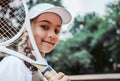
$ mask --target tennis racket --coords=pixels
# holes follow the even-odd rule
[[[55,70],[51,69],[53,68],[51,67],[47,64],[48,63],[44,61],[38,49],[34,39],[30,25],[30,21],[28,15],[27,17],[28,9],[26,3],[24,0],[1,0],[0,3],[0,52],[3,52],[17,57],[23,60],[28,62],[36,67],[40,70],[41,70],[42,74],[49,80],[47,81],[52,81],[52,77],[56,75],[57,74]],[[26,31],[27,29],[27,33],[28,32],[31,43],[35,52],[35,55],[36,61],[33,60],[29,58],[23,54],[20,53],[16,51],[9,48],[7,47],[10,45],[14,42],[21,37],[25,29]]]

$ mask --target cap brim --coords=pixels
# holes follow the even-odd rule
[[[60,16],[62,20],[62,24],[66,24],[70,22],[72,17],[71,16],[71,15],[68,11],[63,8],[59,7],[55,7],[48,9],[43,12],[43,13],[46,12],[51,12],[55,13]]]

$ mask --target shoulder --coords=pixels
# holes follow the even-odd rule
[[[14,56],[6,56],[8,57],[4,57],[4,59],[2,59],[1,63],[0,61],[0,81],[31,81],[32,77],[30,70],[28,69],[24,63],[24,61]],[[5,77],[2,75],[7,75]],[[16,75],[17,73],[17,77]],[[8,78],[5,78],[6,77]]]
[[[23,68],[27,66],[24,64],[24,61],[14,56],[6,56],[8,57],[4,57],[4,59],[2,59],[1,63],[0,61],[0,66],[8,67],[6,66],[10,67],[14,67],[15,69],[15,66],[17,70],[17,67],[22,69]]]
[[[20,59],[14,56],[6,56],[8,57],[4,57],[4,59],[0,62],[3,62],[13,64],[17,63],[18,65],[18,63],[23,64],[25,64],[23,63],[25,62]]]

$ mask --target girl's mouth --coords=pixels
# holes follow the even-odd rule
[[[49,41],[43,40],[42,41],[49,44],[54,45],[55,43]]]

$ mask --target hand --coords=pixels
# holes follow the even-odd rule
[[[65,73],[60,72],[59,73],[51,78],[51,81],[70,81],[69,77],[64,74]]]
[[[69,77],[64,74],[64,73],[61,72],[57,73],[54,69],[53,70],[50,66],[46,68],[42,73],[46,78],[48,81],[70,81]]]

